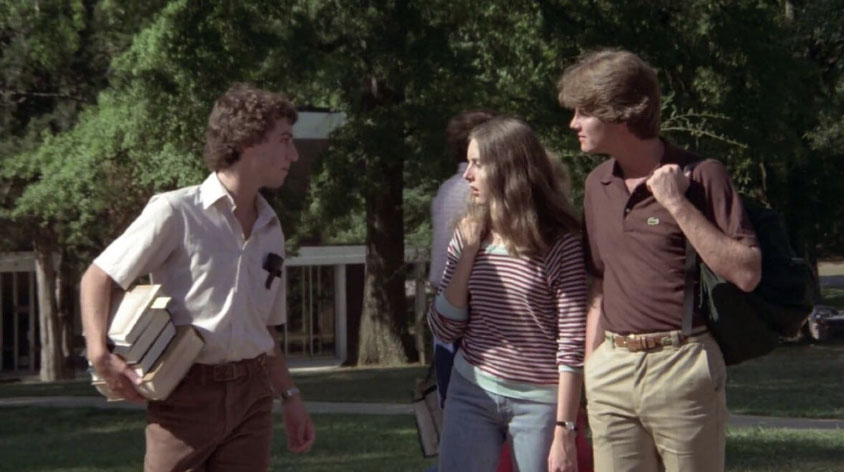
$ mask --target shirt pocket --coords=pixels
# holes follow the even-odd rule
[[[249,301],[254,312],[260,315],[260,318],[263,324],[269,319],[269,315],[274,305],[279,290],[283,281],[281,275],[277,276],[264,269],[264,267],[267,255],[271,252],[267,251],[260,254],[255,254],[250,257],[247,269],[245,272],[249,278],[248,283],[250,296]],[[283,271],[283,267],[279,267],[279,271]]]

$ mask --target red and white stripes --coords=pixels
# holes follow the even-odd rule
[[[463,243],[457,231],[448,249],[448,257],[439,292],[429,312],[429,324],[436,337],[448,342],[462,337],[461,348],[467,361],[485,372],[505,380],[543,384],[557,384],[560,370],[578,370],[582,367],[585,329],[587,288],[585,267],[581,242],[576,236],[568,234],[560,238],[543,257],[513,257],[500,247],[483,247],[476,256],[469,282],[469,312],[452,307],[445,299],[443,292],[451,280]]]

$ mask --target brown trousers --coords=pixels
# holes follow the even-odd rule
[[[725,437],[727,418],[725,391],[726,371],[721,352],[711,335],[707,333],[689,339],[679,346],[666,346],[646,352],[634,352],[605,340],[591,355],[584,369],[584,376],[590,426],[592,433],[595,467],[597,472],[716,472],[724,470]]]
[[[165,401],[149,402],[147,413],[145,472],[180,471],[266,471],[269,467],[272,437],[272,413],[273,397],[265,355],[256,358],[218,366],[195,364],[181,383]]]

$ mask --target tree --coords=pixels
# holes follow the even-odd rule
[[[578,199],[584,176],[600,158],[581,156],[567,125],[569,115],[556,104],[556,81],[565,65],[586,49],[615,45],[637,52],[657,68],[666,97],[665,122],[669,137],[706,155],[723,158],[741,188],[758,193],[786,212],[796,237],[832,253],[843,247],[842,205],[829,205],[842,172],[841,51],[839,0],[792,2],[791,20],[780,2],[694,0],[687,2],[537,2],[414,0],[361,1],[352,6],[339,0],[149,1],[123,6],[111,1],[0,1],[9,14],[0,20],[0,42],[3,46],[0,91],[1,217],[26,231],[27,242],[3,234],[6,246],[26,244],[39,251],[39,261],[56,252],[61,256],[59,279],[76,280],[83,265],[126,225],[152,193],[199,182],[204,172],[200,157],[204,124],[211,102],[235,80],[290,93],[296,103],[342,111],[348,118],[315,170],[308,199],[302,204],[273,196],[292,240],[362,242],[367,246],[366,292],[358,355],[359,363],[396,363],[412,356],[404,295],[404,244],[426,242],[429,199],[439,181],[453,170],[445,156],[444,129],[452,114],[479,105],[525,118],[572,169],[574,198]],[[44,269],[45,293],[54,293]],[[41,306],[64,308],[45,299]]]
[[[276,68],[292,75],[291,83],[310,85],[296,90],[309,102],[323,103],[348,114],[347,124],[332,137],[331,147],[322,160],[309,196],[314,203],[305,218],[299,238],[316,239],[323,223],[351,213],[364,216],[367,256],[364,303],[357,361],[362,364],[403,362],[411,353],[406,327],[404,248],[407,231],[419,242],[427,224],[429,199],[438,182],[453,169],[445,156],[444,130],[449,117],[465,108],[484,106],[507,111],[528,110],[537,105],[536,91],[549,85],[543,61],[549,57],[542,41],[519,41],[528,38],[538,38],[539,10],[531,5],[515,6],[511,2],[417,1],[362,2],[350,9],[340,1],[301,2],[287,24],[287,67]],[[540,93],[544,98],[549,94],[547,88]]]
[[[3,184],[0,188],[0,221],[7,227],[15,227],[16,231],[0,235],[0,247],[17,250],[33,249],[36,255],[37,270],[42,379],[49,380],[64,376],[64,360],[70,355],[73,302],[70,298],[75,277],[76,253],[62,244],[62,230],[35,214],[15,211],[18,201],[30,185],[38,185],[44,159],[28,159],[47,135],[65,132],[73,127],[83,106],[94,102],[97,92],[106,86],[110,57],[128,43],[126,38],[139,23],[134,10],[121,8],[107,2],[76,1],[66,2],[43,0],[38,2],[0,1],[4,14],[0,22],[0,44],[4,45],[0,59],[0,131],[0,174]],[[65,156],[57,155],[49,158],[61,162]]]
[[[840,256],[844,251],[844,205],[840,205],[841,197],[840,184],[844,171],[844,95],[844,33],[840,27],[844,22],[844,3],[840,0],[817,0],[806,2],[793,2],[793,17],[789,23],[792,51],[807,61],[809,68],[815,72],[803,86],[812,90],[811,100],[812,113],[801,126],[807,148],[802,165],[789,181],[793,188],[792,193],[805,195],[805,203],[800,209],[795,219],[802,229],[801,236],[813,252],[812,256]]]
[[[168,31],[186,10],[183,2],[137,2],[127,9],[108,2],[10,2],[11,13],[3,35],[13,47],[4,48],[4,82],[5,98],[18,105],[4,110],[3,120],[12,131],[3,135],[4,158],[1,171],[5,189],[3,217],[28,233],[39,264],[39,298],[42,311],[42,379],[49,380],[62,375],[60,362],[62,343],[56,342],[55,326],[70,326],[67,308],[71,302],[55,299],[56,295],[75,293],[57,286],[56,279],[72,285],[94,254],[127,225],[153,191],[194,182],[202,175],[197,151],[201,146],[202,124],[209,104],[220,88],[220,77],[200,77],[208,82],[199,86],[206,97],[198,97],[191,89],[198,85],[188,80],[173,82],[173,71],[189,78],[191,66],[226,73],[218,64],[203,63]],[[242,43],[242,58],[251,64],[231,64],[255,67],[256,56]],[[58,274],[43,264],[58,253],[61,263]],[[89,105],[68,110],[67,97],[88,97],[77,102]],[[195,15],[180,22],[188,28],[199,26]],[[196,32],[198,39],[216,35],[218,30]],[[250,21],[247,10],[240,10],[241,26]],[[139,11],[159,12],[146,21]],[[224,28],[228,23],[218,16],[216,26]],[[51,100],[28,108],[28,102]],[[212,10],[210,15],[225,15],[226,11]],[[216,61],[219,57],[206,55],[206,60]],[[222,44],[208,41],[211,49]],[[181,56],[173,67],[170,59]]]

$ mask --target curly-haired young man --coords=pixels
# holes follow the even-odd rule
[[[285,323],[285,288],[280,277],[269,276],[264,263],[271,254],[278,261],[284,254],[284,238],[278,216],[259,192],[260,188],[280,188],[298,154],[293,143],[292,127],[298,116],[292,104],[281,96],[238,83],[218,99],[208,121],[204,156],[211,173],[202,184],[153,196],[139,217],[90,266],[81,280],[82,317],[89,361],[113,391],[131,401],[144,401],[133,386],[141,380],[121,358],[106,349],[107,320],[114,283],[126,290],[140,275],[149,274],[171,299],[169,309],[176,325],[192,325],[206,340],[197,360],[184,379],[165,401],[149,401],[147,412],[145,471],[193,470],[268,471],[271,448],[273,396],[281,396],[289,450],[296,452],[308,451],[315,438],[314,428],[275,339],[275,326]],[[224,370],[235,375],[215,375]]]
[[[694,316],[693,329],[681,330],[684,310],[684,265],[687,239],[712,270],[747,292],[757,285],[761,275],[761,258],[756,236],[724,166],[716,160],[703,160],[688,177],[682,169],[700,158],[674,146],[659,136],[660,96],[656,72],[639,57],[624,50],[603,50],[584,55],[565,71],[560,82],[560,104],[575,111],[570,126],[577,134],[582,152],[611,156],[587,177],[584,200],[587,261],[593,280],[587,319],[585,384],[597,471],[718,471],[724,468],[725,430],[726,426],[725,367],[722,355],[700,316]]]

